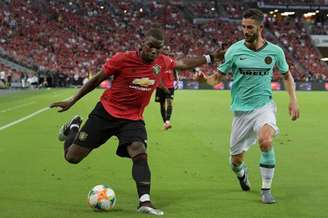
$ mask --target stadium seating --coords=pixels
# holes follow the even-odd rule
[[[166,38],[176,57],[198,55],[210,52],[219,47],[227,47],[237,40],[242,39],[240,25],[232,20],[241,17],[242,12],[248,6],[235,1],[219,4],[214,1],[192,1],[188,3],[181,1],[169,1],[163,3],[144,1],[112,0],[109,2],[101,0],[68,1],[60,0],[36,0],[32,1],[17,0],[13,1],[0,1],[0,7],[1,26],[0,31],[0,50],[19,63],[37,70],[49,70],[71,75],[78,74],[82,77],[100,70],[106,58],[118,51],[137,49],[145,30],[155,22],[165,27]],[[279,44],[285,48],[286,55],[294,75],[297,80],[305,81],[315,79],[326,79],[328,75],[327,65],[319,62],[320,54],[312,44],[308,33],[300,21],[267,19],[266,38]],[[215,66],[206,66],[200,70],[210,74],[215,70]],[[187,72],[180,73],[183,78],[191,78],[191,74]],[[195,22],[194,18],[204,18],[203,22]],[[279,79],[279,74],[275,74],[274,79]]]

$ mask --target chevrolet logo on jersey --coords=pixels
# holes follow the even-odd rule
[[[244,75],[257,76],[264,76],[269,74],[271,68],[239,68],[239,70],[240,74]]]
[[[147,77],[145,78],[135,79],[131,82],[135,85],[138,85],[143,87],[147,87],[155,84],[155,80],[152,80]]]

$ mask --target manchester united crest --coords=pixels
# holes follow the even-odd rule
[[[79,140],[81,141],[85,141],[87,139],[88,135],[87,133],[82,131],[82,132],[79,133]]]
[[[153,73],[157,74],[156,75],[160,73],[160,71],[161,67],[157,64],[152,67]]]
[[[264,62],[265,60],[265,63],[269,65],[270,64],[272,63],[272,58],[270,56],[266,56],[268,57],[265,57]]]

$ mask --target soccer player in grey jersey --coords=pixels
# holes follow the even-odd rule
[[[234,114],[230,143],[231,166],[237,177],[243,191],[250,191],[250,184],[248,178],[247,168],[244,162],[244,155],[251,145],[258,142],[261,151],[261,155],[259,163],[262,180],[261,199],[263,203],[274,203],[276,202],[271,193],[271,187],[276,161],[272,141],[273,137],[278,134],[279,130],[276,124],[276,106],[272,99],[272,94],[271,83],[273,68],[276,66],[282,75],[287,92],[289,96],[289,113],[293,121],[299,118],[299,110],[295,90],[295,86],[294,81],[289,69],[283,50],[278,46],[267,41],[262,37],[263,27],[263,13],[256,9],[250,9],[244,12],[242,23],[242,30],[244,35],[244,39],[235,43],[228,48],[225,54],[224,62],[218,68],[219,71],[210,76],[199,75],[199,80],[204,79],[211,85],[216,85],[228,71],[232,71],[233,79],[231,94],[232,98],[231,108]]]

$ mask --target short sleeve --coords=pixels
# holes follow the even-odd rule
[[[276,64],[276,65],[278,69],[281,74],[286,74],[288,72],[289,68],[284,52],[281,48],[279,48],[278,53],[276,59],[277,59]]]
[[[165,64],[166,70],[173,70],[176,66],[176,60],[168,56],[163,56]]]
[[[226,74],[231,70],[233,61],[233,51],[232,53],[231,49],[228,49],[225,54],[224,56],[224,60],[223,63],[220,64],[217,68],[218,71],[224,74]]]
[[[108,76],[112,75],[119,71],[121,71],[120,70],[122,66],[122,62],[124,55],[124,53],[118,53],[116,54],[110,58],[106,60],[105,64],[103,66],[103,72]]]

